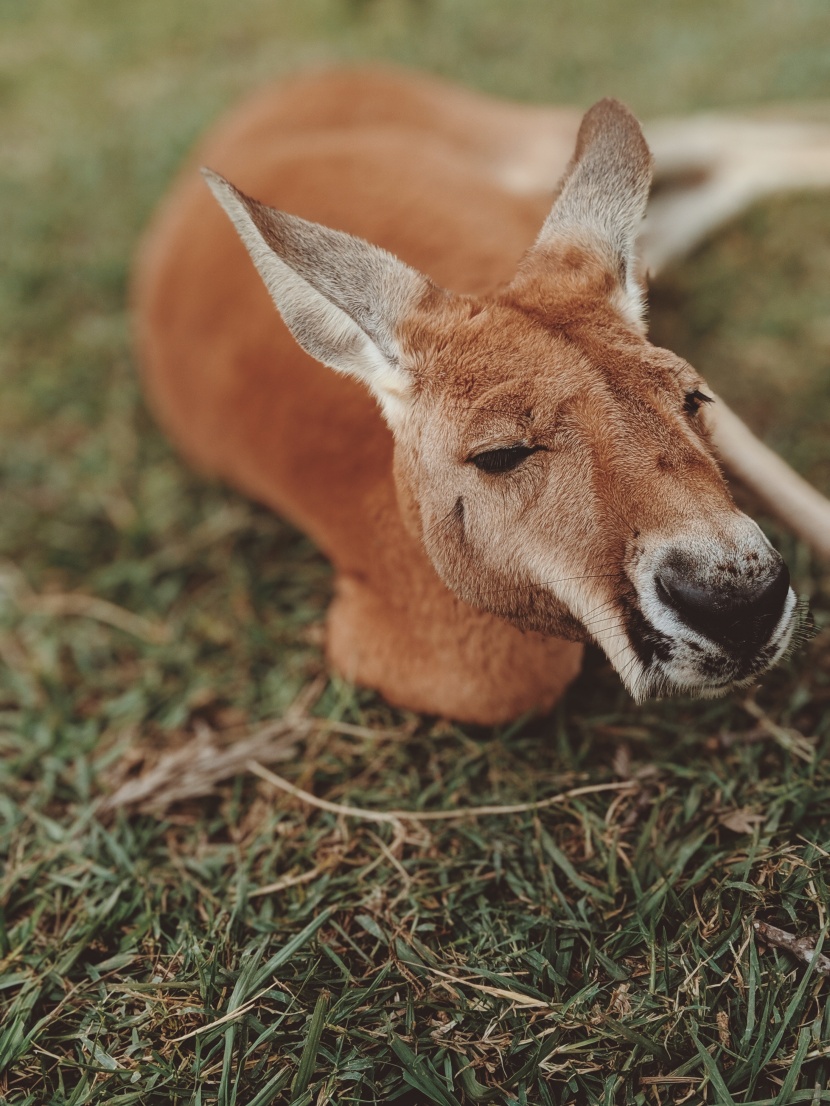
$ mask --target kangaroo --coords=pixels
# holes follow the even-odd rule
[[[830,548],[830,505],[760,444],[684,360],[649,343],[643,321],[644,289],[638,245],[652,178],[652,156],[637,120],[619,101],[602,100],[579,121],[572,111],[501,103],[416,74],[351,70],[301,77],[258,94],[202,144],[197,159],[228,176],[204,172],[222,213],[192,168],[182,174],[145,240],[132,289],[138,350],[150,401],[185,456],[285,516],[310,535],[335,565],[334,598],[328,615],[327,656],[334,670],[401,707],[487,725],[550,709],[579,671],[585,640],[598,642],[632,695],[716,695],[756,679],[785,653],[799,618],[787,569],[756,524],[734,506],[716,452],[772,503],[785,499],[784,516],[821,551]],[[733,211],[723,199],[710,221],[700,215],[686,163],[674,157],[675,199],[667,189],[641,246],[662,264]],[[730,143],[699,156],[715,178]],[[685,241],[670,214],[694,212]],[[553,204],[544,194],[559,172]]]

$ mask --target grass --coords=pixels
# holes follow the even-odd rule
[[[325,678],[318,644],[329,588],[329,568],[306,540],[266,512],[190,475],[152,425],[135,383],[124,303],[128,265],[140,229],[187,146],[218,111],[259,78],[318,60],[380,56],[423,66],[511,96],[585,103],[607,92],[626,97],[641,113],[821,97],[827,90],[830,13],[822,0],[645,3],[439,0],[321,0],[180,6],[145,0],[126,7],[83,0],[6,0],[0,13],[0,151],[4,262],[0,270],[0,840],[0,1100],[13,1104],[454,1104],[810,1103],[830,1100],[830,1018],[824,977],[754,937],[755,918],[827,941],[830,798],[830,631],[744,699],[631,705],[598,655],[554,716],[499,731],[469,730],[392,711],[374,696]],[[653,295],[654,338],[688,356],[776,447],[828,492],[830,230],[824,196],[765,202],[661,281]],[[620,784],[548,807],[451,821],[378,823],[307,806],[246,771],[156,813],[106,809],[105,796],[210,732],[222,746],[282,715],[310,685],[313,724],[298,725],[293,758],[275,767],[296,785],[330,801],[377,811],[527,803],[582,786]],[[828,575],[792,539],[772,530],[822,628],[828,626]],[[72,614],[76,592],[138,616],[125,622],[100,604]]]

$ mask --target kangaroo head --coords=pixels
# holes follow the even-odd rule
[[[358,239],[265,207],[208,172],[208,182],[243,239],[288,327],[305,350],[325,364],[361,379],[375,395],[395,438],[395,479],[404,518],[417,533],[442,580],[463,600],[530,630],[599,643],[635,697],[670,692],[713,695],[756,676],[782,656],[793,631],[796,604],[786,568],[755,523],[735,507],[711,449],[706,427],[710,391],[695,370],[675,355],[651,345],[645,335],[634,244],[651,182],[651,157],[636,119],[621,104],[607,99],[588,111],[549,216],[511,283],[479,298],[446,292],[386,252]]]

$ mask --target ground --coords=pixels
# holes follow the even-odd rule
[[[259,508],[190,474],[155,428],[136,385],[124,302],[128,268],[140,230],[184,152],[219,110],[263,77],[328,60],[379,57],[420,66],[517,98],[584,104],[613,93],[643,115],[823,98],[830,88],[830,10],[824,1],[604,0],[309,0],[108,4],[100,0],[6,0],[0,9],[0,186],[3,256],[0,272],[0,1011],[0,1100],[13,1104],[313,1104],[784,1103],[830,1101],[830,1017],[823,974],[757,936],[754,921],[822,939],[827,931],[830,797],[830,576],[788,537],[769,525],[815,615],[819,636],[754,690],[716,702],[630,703],[599,655],[553,717],[494,731],[465,729],[392,711],[376,698],[325,677],[319,644],[330,570],[307,540]],[[652,289],[652,334],[691,360],[771,444],[829,494],[830,221],[826,195],[780,198],[756,207]],[[318,799],[360,810],[315,807],[245,767],[250,756]],[[392,810],[450,812],[485,806],[515,808],[433,820],[374,816]],[[152,798],[114,805],[112,795],[154,771]],[[220,763],[225,777],[200,797],[178,798]]]

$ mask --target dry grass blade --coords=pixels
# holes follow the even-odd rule
[[[72,617],[88,618],[120,630],[149,644],[165,644],[171,640],[171,628],[161,623],[152,621],[125,609],[107,600],[77,592],[38,594],[31,589],[24,575],[16,565],[7,561],[0,567],[0,586],[20,611],[57,618]]]
[[[218,784],[248,770],[251,762],[277,763],[297,755],[297,743],[317,732],[330,732],[373,737],[390,736],[390,731],[378,730],[310,717],[308,712],[320,696],[326,682],[324,675],[306,685],[281,718],[263,727],[251,736],[234,739],[222,738],[203,723],[197,722],[195,735],[181,747],[163,755],[158,762],[137,777],[126,780],[102,804],[101,811],[109,811],[130,806],[144,813],[161,814],[173,804],[210,795]],[[314,877],[310,875],[259,890],[259,895],[274,891]]]
[[[203,726],[193,738],[180,748],[163,756],[155,766],[137,778],[128,780],[103,802],[102,811],[111,811],[130,806],[144,813],[159,813],[175,803],[210,795],[220,782],[244,771],[252,758],[272,763],[286,760],[295,755],[298,741],[308,736],[316,724],[312,720],[292,718],[270,724],[251,736],[223,747],[216,739],[216,733]]]
[[[537,1009],[550,1010],[553,1004],[543,1001],[513,990],[476,983],[470,980],[460,978],[452,974],[426,964],[425,969],[434,974],[458,986],[464,986],[483,993],[504,999],[519,1006]]]
[[[165,644],[171,640],[171,631],[166,625],[151,621],[97,597],[76,593],[31,596],[21,604],[23,611],[55,617],[77,617],[88,618],[113,627],[151,644]]]
[[[318,864],[308,871],[294,875],[285,876],[269,884],[247,891],[248,899],[274,894],[289,888],[311,882],[324,871],[332,867],[334,861],[329,860],[325,863]]]
[[[273,982],[266,986],[244,1003],[210,1022],[180,1036],[170,1039],[168,1043],[177,1044],[207,1033],[219,1027],[243,1018],[247,1013],[254,1009],[256,1005],[273,987]]]
[[[310,805],[329,812],[366,821],[395,824],[407,821],[424,822],[516,814],[540,810],[564,803],[573,798],[609,791],[637,790],[629,781],[592,785],[571,789],[542,800],[526,803],[498,805],[489,805],[434,811],[400,810],[378,811],[342,804],[319,798],[293,784],[252,760],[244,766],[251,772],[275,787]]]
[[[741,704],[744,710],[757,721],[761,730],[774,740],[779,746],[807,763],[811,763],[815,757],[815,739],[809,737],[792,728],[782,726],[774,721],[752,698],[747,697]]]

